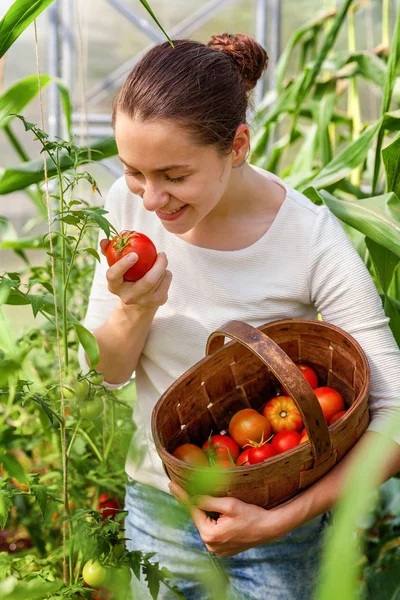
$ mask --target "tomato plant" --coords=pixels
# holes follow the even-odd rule
[[[194,466],[210,466],[206,455],[201,448],[195,445],[190,443],[185,444],[181,445],[174,450],[172,455],[182,461]]]
[[[113,265],[127,254],[135,252],[138,256],[138,261],[124,273],[124,278],[127,281],[136,281],[143,277],[151,268],[155,263],[157,256],[157,251],[155,246],[151,240],[145,234],[133,231],[123,231],[112,239],[108,245],[106,252],[107,261],[109,266]]]
[[[318,377],[317,373],[310,366],[303,363],[296,363],[297,368],[299,369],[303,376],[307,381],[312,389],[317,388],[319,384]],[[282,385],[282,391],[284,395],[288,395],[288,393]]]
[[[337,421],[342,418],[342,416],[346,414],[346,412],[347,411],[343,410],[336,413],[331,417],[329,421],[329,425],[331,425]]]
[[[344,400],[340,393],[332,388],[327,386],[317,388],[313,390],[321,406],[324,415],[327,422],[329,423],[330,420],[336,413],[345,409],[345,405]]]
[[[277,452],[272,445],[268,443],[264,443],[264,444],[250,448],[248,456],[250,464],[256,464],[264,461],[272,457],[277,455]]]
[[[288,396],[279,396],[274,398],[267,403],[263,410],[263,414],[268,420],[271,426],[272,432],[276,433],[283,430],[295,430],[299,431],[303,426],[303,420],[293,400]]]
[[[102,587],[107,583],[109,579],[110,573],[108,568],[100,564],[99,561],[95,561],[89,560],[84,566],[82,572],[82,576],[86,584],[93,588],[97,588]]]
[[[98,372],[93,372],[90,376],[90,380],[93,385],[98,386],[102,385],[104,382],[104,377],[102,373]]]
[[[269,422],[265,417],[253,409],[242,409],[232,416],[229,426],[229,432],[232,438],[242,447],[243,447],[251,442],[258,442],[265,441],[270,437],[271,429]]]
[[[277,453],[281,453],[286,451],[299,445],[301,438],[300,434],[296,431],[290,430],[285,430],[287,431],[282,431],[274,435],[271,442],[272,447],[276,450]]]
[[[235,440],[228,436],[220,434],[215,434],[217,435],[212,436],[203,444],[202,449],[204,451],[211,457],[228,460],[230,455],[234,462],[238,458],[240,451],[239,447]]]

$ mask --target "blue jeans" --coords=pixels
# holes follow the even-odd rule
[[[313,596],[323,540],[323,533],[328,524],[328,514],[317,517],[275,542],[255,547],[229,558],[222,558],[208,552],[192,520],[175,498],[153,487],[130,481],[126,489],[125,509],[129,513],[125,521],[127,549],[158,553],[151,560],[167,567],[177,578],[169,580],[170,585],[176,587],[186,600],[311,600]],[[134,576],[132,593],[135,600],[151,599],[142,574],[140,583]],[[176,595],[161,583],[159,600],[176,600]]]

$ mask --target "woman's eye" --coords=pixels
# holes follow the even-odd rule
[[[184,181],[185,180],[185,176],[178,177],[176,178],[172,178],[167,175],[166,176],[167,181],[173,182],[176,183],[180,183]]]

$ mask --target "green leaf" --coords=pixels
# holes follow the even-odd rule
[[[43,295],[37,294],[36,295],[32,294],[28,294],[27,297],[29,300],[32,307],[32,309],[34,317],[36,317],[38,313],[42,308],[45,304],[45,299]]]
[[[385,62],[374,53],[371,51],[364,51],[352,54],[348,57],[345,64],[356,63],[358,68],[355,74],[360,76],[381,88],[383,88],[387,69]]]
[[[49,241],[44,241],[42,236],[34,236],[30,237],[15,239],[7,239],[3,240],[0,244],[0,249],[23,250],[32,250],[45,249],[49,248]]]
[[[369,238],[366,238],[366,243],[376,270],[383,292],[387,295],[391,283],[396,269],[400,261],[400,257],[381,245]]]
[[[8,89],[0,98],[0,128],[2,128],[10,122],[14,117],[14,115],[9,113],[20,113],[37,95],[39,91],[37,75],[31,75],[19,81]],[[45,88],[52,79],[47,75],[40,75],[40,82],[41,88]]]
[[[51,4],[54,0],[15,0],[8,11],[0,22],[0,58],[4,55],[14,42],[33,21],[33,20]]]
[[[95,257],[98,262],[100,262],[100,257],[97,251],[94,249],[90,247],[82,249],[82,250],[88,253],[94,257]]]
[[[5,528],[7,522],[10,509],[12,505],[12,497],[10,493],[3,489],[0,489],[0,528],[3,529]]]
[[[139,0],[146,10],[150,15],[162,32],[163,32],[167,39],[170,43],[173,48],[174,46],[172,41],[166,32],[161,25],[150,6],[147,1],[148,0]]]
[[[78,337],[79,341],[84,349],[88,357],[91,369],[94,369],[98,364],[100,360],[100,354],[98,345],[96,339],[92,333],[82,325],[76,322],[74,324]]]
[[[51,582],[51,583],[39,580],[31,581],[22,581],[12,577],[8,577],[8,578],[0,582],[0,600],[42,600],[51,594],[57,592],[63,585],[62,581]]]
[[[332,148],[330,138],[329,129],[332,119],[337,98],[337,90],[336,82],[329,82],[326,84],[321,84],[317,85],[315,95],[311,104],[314,117],[314,121],[317,127],[317,136],[321,159],[321,162],[323,166],[329,163],[332,158]],[[309,167],[308,171],[313,170]],[[314,161],[316,157],[314,154]]]
[[[400,4],[397,7],[397,13],[391,48],[389,55],[386,77],[385,78],[383,95],[381,112],[382,116],[390,110],[391,102],[394,88],[398,74],[398,70],[400,63]],[[384,130],[382,126],[379,132],[377,142],[375,157],[373,180],[373,193],[374,195],[377,188],[379,178],[381,161],[381,152],[384,136]]]
[[[344,22],[348,11],[354,0],[344,0],[340,10],[333,22],[332,26],[326,35],[319,54],[313,64],[308,75],[304,80],[296,100],[296,109],[293,121],[292,128],[295,127],[300,110],[301,107],[309,91],[314,84],[324,62],[335,43],[339,33],[340,29]]]
[[[396,255],[400,257],[400,202],[398,198],[395,194],[391,193],[355,201],[340,200],[335,197],[324,190],[318,193],[325,203],[337,218],[358,230],[378,244],[382,245]]]
[[[320,572],[317,592],[315,596],[315,600],[328,600],[357,598],[360,574],[358,566],[361,562],[360,547],[359,540],[355,533],[361,518],[369,512],[377,496],[373,491],[378,484],[378,479],[392,449],[393,440],[391,438],[398,433],[400,426],[400,414],[396,418],[392,419],[383,433],[375,433],[372,441],[355,463],[351,465],[345,485],[335,511],[335,524],[324,548],[322,566]]]
[[[66,127],[68,135],[68,139],[71,140],[72,136],[72,106],[70,94],[70,91],[62,80],[56,77],[54,80],[58,88],[60,94],[61,102],[66,122]]]
[[[0,462],[3,466],[8,475],[16,479],[21,483],[26,482],[26,476],[25,472],[23,468],[19,462],[15,457],[15,456],[7,452],[0,451]]]
[[[400,134],[393,142],[384,148],[382,155],[386,173],[386,192],[394,192],[400,198]]]
[[[97,223],[98,225],[104,232],[107,238],[111,237],[110,236],[110,225],[106,218],[105,219],[102,215],[102,211],[94,210],[87,210],[89,211],[84,211],[85,214],[88,218],[88,220]]]
[[[348,175],[352,170],[360,165],[366,160],[372,141],[378,132],[381,125],[381,121],[368,126],[361,135],[344,150],[335,156],[310,182],[314,188],[320,188],[329,186],[339,181]]]
[[[0,195],[11,193],[18,190],[24,189],[30,185],[42,182],[44,179],[44,161],[40,158],[39,160],[31,161],[24,163],[14,168],[0,170]],[[104,159],[117,154],[117,149],[114,137],[109,137],[96,142],[90,147],[90,153],[86,147],[79,149],[80,162],[83,164]],[[60,168],[62,172],[73,167],[74,161],[74,156],[61,155],[60,160]],[[55,177],[57,173],[56,167],[50,158],[47,158],[47,170],[49,178]],[[89,161],[89,153],[91,157]]]
[[[48,496],[46,488],[44,485],[32,485],[30,489],[32,494],[33,494],[36,499],[38,503],[43,516],[44,518],[45,516],[46,508],[48,501]]]
[[[275,71],[276,84],[278,88],[282,88],[284,77],[286,76],[291,55],[295,47],[305,38],[313,37],[319,31],[335,16],[335,11],[330,10],[325,12],[295,31],[292,36],[286,44],[285,48],[281,54],[277,65]]]
[[[398,344],[400,344],[400,312],[388,294],[390,286],[397,268],[400,262],[400,257],[395,254],[386,248],[375,242],[369,238],[365,238],[365,242],[375,269],[381,287],[385,296],[384,303],[384,309],[386,314],[390,320],[389,324],[393,334]]]

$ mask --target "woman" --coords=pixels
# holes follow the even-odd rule
[[[185,39],[162,44],[150,50],[132,70],[115,101],[113,119],[120,159],[125,167],[125,175],[112,186],[105,204],[110,219],[119,231],[133,229],[149,235],[160,252],[153,268],[137,283],[124,282],[123,274],[138,258],[131,254],[108,269],[105,259],[97,268],[85,323],[98,339],[101,357],[98,367],[111,387],[123,384],[136,372],[137,393],[135,449],[125,466],[129,477],[126,500],[128,548],[158,553],[156,559],[178,576],[178,587],[187,599],[201,600],[208,598],[206,565],[223,566],[229,581],[228,598],[295,600],[312,596],[326,514],[336,502],[350,462],[375,440],[398,404],[400,393],[400,354],[387,323],[378,294],[366,268],[339,224],[325,206],[317,206],[273,175],[246,163],[250,142],[250,132],[246,120],[249,93],[267,66],[267,53],[249,36],[214,35],[208,46]],[[180,486],[168,482],[150,435],[151,410],[166,388],[204,355],[206,338],[212,331],[233,318],[258,326],[279,318],[316,318],[319,311],[325,320],[344,329],[357,339],[368,356],[372,371],[371,404],[372,421],[369,429],[347,457],[321,480],[286,504],[269,511],[229,498],[200,497],[195,507]],[[381,477],[387,478],[400,469],[400,438],[393,442],[393,453]],[[189,509],[194,524],[189,520],[169,491]],[[165,526],[160,511],[177,519]],[[221,516],[215,522],[204,511],[218,512]],[[101,239],[100,245],[103,255],[109,241]],[[175,597],[165,587],[160,597]],[[214,598],[222,598],[222,592],[214,592]]]

